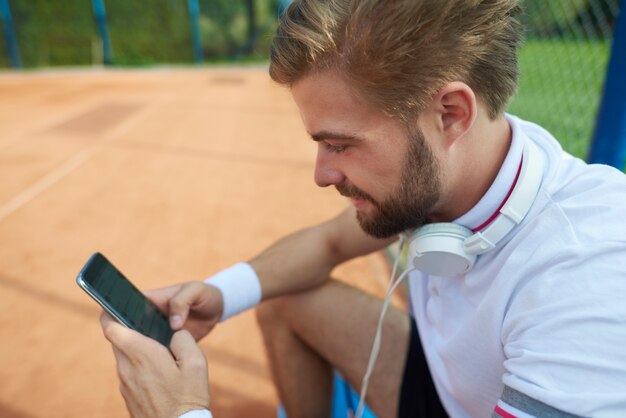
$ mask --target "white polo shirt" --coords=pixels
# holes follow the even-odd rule
[[[476,206],[455,222],[473,228],[481,224],[499,207],[514,180],[521,156],[524,141],[533,141],[542,152],[544,163],[542,185],[528,215],[491,251],[478,257],[475,267],[467,274],[454,277],[437,277],[415,272],[409,277],[411,302],[422,343],[435,385],[446,410],[453,417],[507,416],[502,411],[519,416],[525,414],[543,416],[565,412],[582,416],[626,417],[626,175],[607,166],[589,165],[565,153],[555,139],[541,127],[507,115],[513,134],[512,143],[504,164],[491,188]]]

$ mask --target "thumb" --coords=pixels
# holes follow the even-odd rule
[[[170,345],[170,349],[177,362],[179,368],[184,371],[185,370],[201,368],[201,369],[206,370],[207,366],[206,358],[193,337],[187,330],[182,330],[176,332],[173,336]]]
[[[169,301],[169,315],[171,327],[175,330],[181,329],[185,322],[189,314],[191,307],[199,301],[201,297],[202,291],[205,285],[200,282],[192,282],[184,285],[179,290]]]

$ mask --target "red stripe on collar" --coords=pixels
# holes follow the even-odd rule
[[[499,214],[501,209],[505,205],[509,198],[516,185],[520,175],[523,161],[523,156],[522,156],[515,178],[506,196],[497,209],[486,221],[477,227],[471,230],[475,233],[483,229],[493,222]]]

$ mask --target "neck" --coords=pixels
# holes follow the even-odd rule
[[[438,222],[448,222],[458,218],[475,206],[485,194],[495,179],[502,165],[510,147],[512,136],[511,127],[503,115],[494,121],[485,116],[477,119],[471,131],[463,138],[456,143],[450,153],[448,162],[445,166],[444,183],[439,209],[432,214],[432,220]]]

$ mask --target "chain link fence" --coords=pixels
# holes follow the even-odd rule
[[[94,11],[94,0],[0,0],[0,5],[10,6],[13,28],[23,67],[28,68],[38,67],[99,65],[103,63],[102,43]],[[189,0],[103,0],[102,4],[106,6],[106,22],[111,44],[114,64],[126,66],[194,63],[194,55]],[[202,56],[208,62],[257,59],[266,59],[270,41],[277,23],[278,0],[197,0],[199,12],[198,20],[201,38]],[[0,16],[0,68],[11,68],[7,44],[5,16],[3,12]]]
[[[620,0],[523,0],[525,11],[523,20],[526,28],[526,41],[520,52],[521,77],[519,91],[509,107],[510,112],[542,125],[552,133],[571,154],[584,158],[587,154],[594,127],[610,52],[613,31],[620,6]]]

